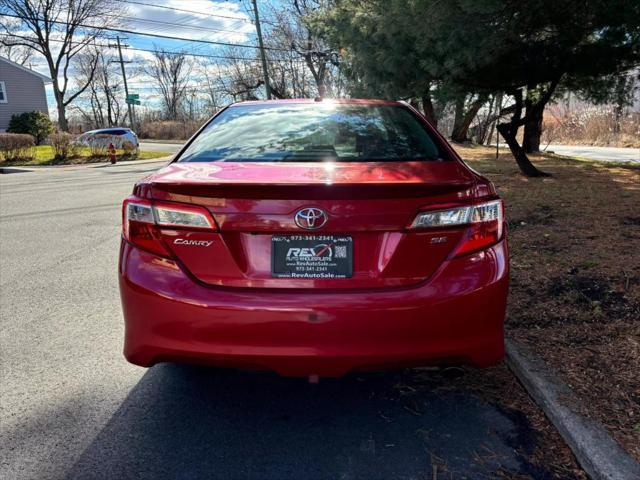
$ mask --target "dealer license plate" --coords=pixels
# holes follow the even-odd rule
[[[272,276],[278,278],[324,279],[352,278],[353,268],[353,242],[351,236],[331,235],[284,235],[272,237]]]

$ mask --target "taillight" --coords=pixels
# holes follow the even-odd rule
[[[455,207],[447,209],[425,212],[418,214],[412,225],[412,228],[437,228],[461,226],[467,226],[462,238],[455,251],[454,256],[466,254],[488,247],[498,242],[503,237],[504,221],[503,203],[500,199],[475,205]]]
[[[131,197],[124,200],[123,205],[123,236],[129,242],[143,249],[162,256],[171,257],[170,251],[165,247],[159,231],[160,227],[171,228],[205,230],[215,230],[215,224],[209,212],[201,206],[174,204],[162,202],[152,202],[148,200]]]

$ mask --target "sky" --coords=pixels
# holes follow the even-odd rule
[[[120,24],[118,28],[137,32],[187,38],[193,40],[203,40],[248,45],[257,45],[250,0],[223,1],[209,0],[114,0],[119,2],[125,11],[118,20]],[[149,50],[184,51],[195,54],[214,55],[225,55],[227,47],[187,41],[166,39],[125,33],[105,32],[109,39],[99,41],[104,44],[115,44],[115,38],[118,34],[123,45],[136,49]],[[143,103],[152,106],[157,102],[157,93],[144,74],[140,73],[141,68],[154,55],[150,52],[123,48],[124,61],[132,62],[126,65],[130,93],[138,93]],[[45,75],[50,75],[44,59],[36,55],[25,65]],[[46,86],[49,108],[52,118],[56,118],[55,103],[51,86]],[[113,54],[117,54],[117,50],[107,48]],[[198,85],[195,77],[193,85]]]

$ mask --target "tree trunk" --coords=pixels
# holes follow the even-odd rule
[[[462,102],[456,101],[456,111],[453,132],[452,130],[451,139],[455,142],[461,143],[466,141],[469,128],[476,116],[479,110],[486,101],[487,99],[487,95],[479,95],[477,99],[472,104],[468,110],[464,113],[464,97],[462,98]],[[457,113],[460,109],[461,114]]]
[[[523,142],[522,147],[526,153],[534,153],[540,151],[540,145],[542,130],[543,116],[545,105],[528,103],[526,109],[526,121],[524,125]]]
[[[423,95],[421,100],[422,100],[423,111],[425,116],[428,121],[432,126],[437,128],[437,122],[438,124],[437,118],[435,114],[434,107],[432,101],[431,96],[428,92],[427,94]]]
[[[324,98],[326,94],[326,84],[324,80],[325,79],[319,79],[317,82],[318,95],[320,98]]]
[[[451,137],[453,140],[454,133],[458,129],[464,115],[464,110],[465,96],[461,95],[456,97],[454,107],[454,120],[452,132]]]
[[[497,124],[496,128],[505,140],[519,168],[524,175],[530,177],[542,177],[551,175],[539,170],[531,163],[525,151],[519,144],[516,137],[519,127],[523,125],[527,120],[526,115],[522,119],[523,101],[522,89],[516,89],[509,93],[515,98],[515,104],[509,108],[513,113],[509,123],[503,123]],[[551,87],[541,99],[539,103],[543,105],[547,102],[555,89],[560,78],[551,83]]]
[[[108,126],[110,127],[114,126],[111,99],[109,95],[109,91],[107,86],[106,97],[107,105],[107,116]]]
[[[495,119],[491,123],[490,127],[489,132],[486,138],[485,144],[490,145],[493,138],[494,129],[495,129],[498,123],[502,107],[503,93],[499,92],[495,98],[495,113],[496,111]]]
[[[498,124],[496,127],[507,143],[522,173],[526,176],[533,177],[550,176],[550,174],[538,170],[530,161],[527,156],[525,149],[518,144],[516,137],[519,127],[526,124],[530,120],[529,115],[541,120],[542,115],[545,106],[551,98],[563,76],[559,77],[550,82],[545,91],[544,89],[536,102],[533,101],[534,95],[529,96],[533,89],[528,89],[527,106],[527,111],[524,117],[522,117],[523,103],[523,92],[520,88],[507,92],[513,96],[515,100],[515,104],[507,109],[514,112],[509,123]],[[539,115],[537,118],[535,114]]]
[[[624,109],[623,104],[620,102],[616,104],[614,111],[614,124],[613,133],[618,134],[620,133],[621,129],[621,119],[623,115],[623,111]]]
[[[491,145],[491,143],[493,139],[493,135],[495,127],[496,123],[497,125],[497,120],[494,122],[492,122],[489,128],[488,134],[487,134],[483,143],[485,145]]]
[[[525,102],[526,110],[524,121],[523,148],[526,153],[540,152],[540,143],[542,132],[543,118],[545,107],[552,97],[559,82],[559,78],[547,85],[532,86],[527,89],[527,97]]]
[[[58,119],[58,124],[61,131],[67,132],[69,131],[68,122],[66,116],[66,107],[62,101],[58,101],[57,103]]]
[[[523,148],[518,143],[516,138],[517,128],[514,130],[511,123],[500,123],[496,128],[505,140],[511,152],[514,157],[519,168],[524,175],[528,177],[546,177],[551,175],[538,169],[532,164]]]
[[[50,64],[51,78],[53,79],[52,83],[54,96],[56,103],[58,115],[58,123],[60,131],[68,132],[68,123],[66,117],[66,106],[64,102],[64,94],[60,90],[58,83],[57,74],[58,73],[55,69],[52,63]]]
[[[475,141],[480,145],[484,145],[486,141],[490,126],[492,125],[492,117],[493,117],[496,100],[495,95],[490,98],[489,104],[488,111],[483,121],[477,126],[475,134]]]

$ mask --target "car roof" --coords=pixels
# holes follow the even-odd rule
[[[93,133],[110,130],[124,130],[131,131],[131,129],[127,127],[110,127],[106,128],[96,129],[85,132],[83,133]]]
[[[267,105],[290,104],[306,104],[325,105],[330,103],[345,104],[368,105],[377,105],[400,106],[404,105],[404,102],[380,99],[364,99],[342,98],[318,98],[314,99],[310,98],[303,98],[299,99],[288,99],[266,100],[243,101],[231,104],[229,107],[247,105]]]

